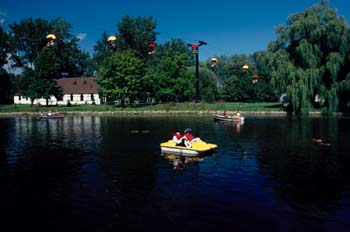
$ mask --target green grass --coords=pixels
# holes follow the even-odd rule
[[[95,105],[65,106],[41,106],[19,105],[0,105],[0,112],[45,112],[49,111],[72,112],[110,112],[145,111],[235,111],[239,110],[243,112],[284,112],[284,108],[278,103],[195,103],[189,102],[187,103],[167,103],[152,105],[146,105],[128,106],[124,107],[111,105]]]

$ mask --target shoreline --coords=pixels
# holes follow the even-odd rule
[[[68,116],[80,115],[81,116],[90,115],[94,116],[115,115],[115,116],[122,115],[122,116],[127,115],[140,115],[138,116],[147,115],[203,115],[207,115],[211,116],[218,111],[191,110],[169,110],[171,111],[163,110],[152,110],[138,111],[128,110],[126,111],[67,111],[59,112],[63,115]],[[288,116],[288,112],[276,111],[240,111],[243,117],[252,116],[261,116],[263,117],[268,116],[272,117],[277,116],[281,117]],[[8,116],[9,117],[26,116],[30,117],[37,116],[39,112],[0,112],[0,117],[4,117]],[[321,112],[310,112],[308,116],[322,116]],[[233,114],[237,111],[225,111],[229,114]],[[343,116],[340,114],[336,114],[336,116]]]

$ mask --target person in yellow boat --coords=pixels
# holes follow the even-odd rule
[[[201,138],[197,137],[196,138],[192,135],[191,130],[192,129],[188,128],[184,131],[185,133],[184,138],[185,136],[187,140],[192,144],[196,142],[200,141],[200,139]]]
[[[187,136],[182,135],[180,131],[181,130],[177,130],[173,136],[173,141],[177,147],[178,146],[191,147],[191,143],[189,141],[186,137]]]

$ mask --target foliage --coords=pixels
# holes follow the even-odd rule
[[[55,51],[51,48],[44,48],[42,50],[34,61],[34,65],[35,69],[26,68],[19,82],[19,88],[22,94],[30,98],[33,104],[34,99],[43,98],[47,100],[52,96],[54,96],[59,100],[62,96],[62,90],[57,85],[55,79],[60,71],[60,65],[57,61]]]
[[[25,67],[17,85],[20,90],[32,99],[52,95],[60,96],[61,92],[55,85],[54,79],[64,76],[90,76],[98,68],[101,87],[101,93],[111,101],[128,98],[142,101],[151,98],[164,102],[182,102],[192,100],[194,95],[195,73],[195,62],[190,49],[182,39],[173,39],[157,46],[156,53],[150,53],[149,43],[156,43],[156,24],[152,17],[136,17],[124,16],[117,25],[115,49],[107,45],[108,36],[105,31],[94,47],[94,60],[90,59],[89,54],[80,50],[77,39],[70,33],[71,25],[60,19],[50,20],[29,18],[8,26],[11,30],[7,34],[0,27],[0,65],[6,64],[9,53],[16,67]],[[329,9],[327,0],[320,1],[304,11],[289,16],[285,25],[276,26],[277,39],[269,44],[266,51],[257,52],[251,55],[243,54],[228,56],[219,56],[217,66],[211,66],[210,60],[200,63],[200,96],[203,101],[210,102],[218,100],[241,102],[266,102],[275,101],[284,94],[289,101],[289,111],[298,114],[304,114],[315,108],[321,108],[328,114],[338,111],[350,112],[350,30],[343,17],[338,17],[335,9]],[[1,102],[13,91],[12,82],[4,70],[1,70]],[[48,50],[46,35],[52,33],[56,35],[55,45]],[[252,83],[253,74],[259,75],[258,83]],[[250,66],[249,70],[244,72],[241,67],[246,64]],[[6,92],[6,88],[12,90]]]
[[[242,54],[243,55],[234,55],[230,57],[223,56],[218,58],[218,64],[213,69],[216,74],[217,74],[220,81],[220,90],[222,99],[226,101],[238,101],[251,102],[276,101],[277,99],[272,88],[271,88],[269,75],[265,68],[264,62],[265,52],[258,52],[250,56]],[[258,83],[252,83],[252,75],[259,75]],[[249,69],[245,71],[241,68],[245,65],[249,65]]]
[[[13,100],[11,98],[12,95],[14,90],[13,82],[11,81],[12,75],[7,73],[4,68],[0,68],[0,103],[2,104],[7,103],[11,103]]]
[[[9,42],[9,38],[8,34],[4,31],[2,27],[0,27],[0,103],[7,103],[11,102],[11,101],[10,97],[13,91],[13,84],[11,80],[11,75],[7,73],[4,67],[3,66],[8,63],[7,59],[7,55],[10,51],[11,48]]]
[[[269,65],[272,78],[272,83],[280,95],[286,92],[291,100],[291,110],[295,113],[300,114],[307,113],[313,107],[324,106],[327,113],[337,112],[339,103],[339,96],[338,94],[340,83],[346,81],[346,75],[349,71],[348,66],[346,68],[346,56],[349,52],[349,30],[346,26],[345,19],[336,15],[336,10],[328,8],[328,1],[322,1],[301,13],[294,14],[289,16],[286,26],[279,26],[277,29],[278,39],[269,45],[268,52],[271,59],[265,63]]]
[[[144,92],[143,86],[145,80],[144,77],[144,62],[137,56],[135,51],[131,50],[126,50],[115,53],[103,61],[99,68],[99,81],[101,94],[109,100],[116,100],[121,99],[124,105],[124,98],[129,98],[133,100],[137,99]]]
[[[200,78],[199,80],[200,96],[201,100],[207,102],[214,102],[219,98],[218,83],[218,79],[214,72],[205,68],[201,68],[199,70],[199,74]],[[195,75],[195,69],[192,69],[192,75]]]
[[[150,51],[149,44],[156,42],[156,36],[160,33],[155,32],[156,24],[152,17],[139,17],[133,18],[129,16],[124,16],[118,24],[117,22],[117,28],[118,32],[113,36],[116,36],[116,40],[113,47],[110,46],[108,42],[109,35],[105,32],[102,33],[101,39],[99,39],[94,47],[94,54],[93,56],[97,65],[101,65],[104,59],[110,56],[115,52],[127,50],[132,50],[136,52],[138,56],[142,58],[146,62],[149,58],[149,53]]]
[[[70,24],[58,18],[50,21],[43,19],[34,19],[30,18],[21,20],[20,22],[9,25],[11,38],[10,39],[13,50],[11,53],[11,58],[17,67],[33,68],[33,63],[40,53],[47,45],[48,41],[46,37],[49,34],[55,34],[57,39],[54,41],[55,45],[53,47],[56,53],[56,57],[57,61],[60,65],[60,70],[58,78],[61,76],[71,76],[71,77],[84,75],[87,71],[91,69],[88,53],[81,51],[77,44],[78,39],[70,33],[71,28]]]
[[[94,60],[98,66],[102,64],[103,60],[110,56],[111,56],[114,51],[114,50],[109,47],[107,42],[108,38],[108,36],[106,32],[103,32],[101,39],[99,39],[93,49],[94,49],[94,53],[93,56]]]
[[[174,101],[186,101],[190,100],[193,95],[194,91],[194,80],[187,67],[187,66],[190,61],[188,54],[185,52],[180,52],[170,47],[163,47],[159,56],[159,63],[150,67],[147,72],[148,79],[152,81],[153,85],[154,93],[154,97],[158,100],[163,102]]]
[[[5,64],[7,64],[7,55],[10,51],[9,37],[7,33],[4,31],[2,27],[0,27],[0,67],[1,67]]]
[[[154,21],[152,17],[139,17],[133,18],[129,16],[124,16],[121,20],[117,25],[118,29],[118,37],[116,49],[117,51],[124,50],[128,50],[130,49],[136,51],[142,58],[146,58],[150,50],[149,45],[151,43],[155,43],[157,34],[160,34],[154,31],[156,27],[156,21]]]

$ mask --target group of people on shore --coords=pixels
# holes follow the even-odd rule
[[[193,143],[194,143],[200,140],[200,138],[198,137],[195,138],[191,132],[191,130],[192,129],[189,128],[185,129],[183,135],[179,129],[178,129],[173,136],[173,141],[176,146],[183,146],[189,148],[191,148]]]

